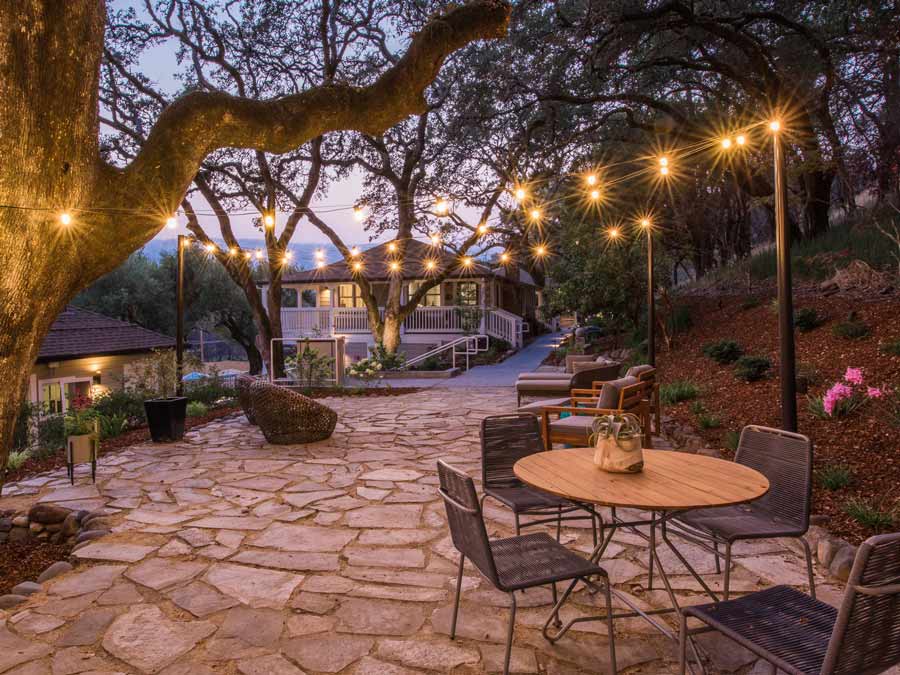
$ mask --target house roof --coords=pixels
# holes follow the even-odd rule
[[[401,272],[404,279],[422,279],[428,276],[427,261],[432,260],[437,264],[432,273],[448,269],[452,270],[449,279],[472,277],[507,276],[476,260],[468,267],[463,267],[458,256],[442,248],[438,248],[421,241],[411,239],[406,241],[402,261],[397,252],[392,252],[389,247],[395,242],[387,242],[361,252],[358,258],[366,278],[371,281],[386,281],[396,274],[390,267],[392,262],[402,263]],[[352,282],[355,278],[355,274],[346,261],[342,260],[319,268],[283,274],[282,283],[345,282]],[[521,283],[534,283],[526,273],[528,280],[522,278]]]
[[[131,323],[110,318],[90,311],[68,306],[55,320],[39,351],[38,362],[108,355],[147,352],[159,348],[171,348],[176,345],[173,338]]]

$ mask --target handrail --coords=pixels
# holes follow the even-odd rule
[[[486,335],[479,334],[475,335],[462,336],[419,355],[406,361],[405,365],[407,368],[446,351],[451,350],[452,367],[456,368],[456,356],[466,356],[466,370],[470,368],[469,361],[470,355],[475,355],[488,349],[489,343],[489,337]],[[465,351],[457,351],[457,347],[464,344]],[[482,347],[482,339],[484,342],[484,347]]]

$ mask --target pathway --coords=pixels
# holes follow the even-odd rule
[[[480,673],[497,671],[501,667],[507,617],[506,600],[467,565],[458,641],[448,639],[457,558],[449,538],[442,504],[436,494],[435,459],[444,458],[478,476],[478,427],[483,416],[512,410],[515,396],[509,388],[443,388],[397,397],[331,399],[342,416],[332,439],[304,446],[271,446],[240,416],[190,432],[181,444],[134,446],[102,458],[96,488],[82,475],[72,489],[62,473],[10,488],[17,496],[0,500],[0,508],[27,497],[77,508],[106,507],[113,533],[77,550],[77,569],[50,581],[24,605],[0,613],[0,672],[15,675],[64,675],[79,673],[161,673],[165,675],[295,675],[323,673],[398,675],[427,672]],[[522,595],[513,661],[515,671],[553,675],[606,672],[606,636],[602,623],[581,624],[555,646],[539,636],[551,596],[544,588]],[[732,584],[739,591],[777,583],[803,583],[804,572],[795,557],[769,541],[744,546]],[[647,674],[673,672],[673,646],[638,619],[619,621],[616,638],[620,667]],[[647,608],[663,602],[662,591],[647,591],[646,550],[640,538],[620,532],[603,562],[616,586]],[[721,670],[746,672],[755,660],[746,651],[705,636]],[[491,536],[512,534],[510,511],[487,502],[486,515]],[[566,527],[562,541],[579,551],[591,550],[587,527]],[[582,590],[565,609],[564,618],[593,612],[597,600]],[[671,577],[684,602],[698,602],[697,585],[688,575]],[[704,573],[712,573],[711,559],[688,546],[685,551]],[[823,583],[820,595],[832,599],[837,593]]]

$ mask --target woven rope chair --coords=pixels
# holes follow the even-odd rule
[[[238,402],[242,409],[249,423],[253,425],[257,425],[253,411],[251,401],[250,388],[256,380],[252,377],[244,375],[237,377],[235,385]]]
[[[333,433],[337,420],[337,413],[321,403],[283,387],[258,380],[250,386],[251,407],[256,420],[267,441],[274,444],[292,444],[309,443],[327,439]]]
[[[681,617],[680,650],[681,674],[685,672],[687,639],[691,635],[712,630],[719,631],[770,663],[772,669],[795,675],[874,675],[900,663],[900,533],[872,536],[859,547],[840,609],[836,609],[787,586],[778,586],[733,600],[685,608]],[[694,618],[706,625],[691,629],[687,628],[687,618]]]
[[[445,503],[448,523],[454,547],[461,553],[460,557],[450,635],[451,639],[455,639],[464,565],[467,557],[494,587],[509,594],[511,610],[507,636],[503,675],[508,674],[517,607],[515,591],[551,584],[555,604],[544,628],[545,634],[550,621],[559,622],[559,609],[569,592],[557,601],[556,582],[571,580],[572,586],[580,580],[595,576],[604,578],[610,662],[615,673],[616,665],[611,596],[611,590],[605,570],[568,549],[543,532],[493,540],[489,540],[473,481],[468,475],[442,461],[437,462],[440,485],[439,491]]]
[[[481,499],[482,507],[485,499],[491,497],[512,510],[515,518],[516,535],[521,534],[521,528],[554,522],[557,526],[556,539],[560,539],[562,521],[590,518],[594,543],[597,544],[597,521],[599,517],[592,506],[578,504],[523,484],[514,474],[513,467],[518,460],[545,450],[538,418],[531,414],[523,413],[486,417],[481,424],[482,480],[483,495]],[[519,516],[538,518],[521,524]],[[569,515],[580,511],[587,513]]]
[[[808,531],[812,484],[812,442],[806,436],[777,429],[750,425],[742,430],[734,461],[759,471],[769,480],[770,489],[764,496],[750,504],[690,510],[673,519],[676,527],[663,528],[663,537],[671,532],[700,545],[712,545],[711,551],[715,557],[717,573],[721,572],[720,558],[724,559],[723,597],[729,599],[730,570],[733,544],[740,540],[779,538],[797,538],[804,547],[811,596],[815,599],[815,586],[811,550],[803,536]],[[719,546],[725,547],[724,557],[720,552]]]

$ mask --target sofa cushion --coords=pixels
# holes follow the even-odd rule
[[[624,388],[638,383],[638,379],[633,376],[628,376],[605,382],[602,386],[597,402],[597,408],[614,409],[618,408],[620,395],[621,392]]]
[[[640,379],[641,375],[649,371],[654,371],[655,367],[648,364],[643,364],[639,365],[633,366],[626,371],[625,376],[632,376],[636,377]]]
[[[518,380],[539,380],[562,379],[569,380],[572,376],[568,373],[557,371],[535,371],[529,372],[518,373]]]
[[[570,383],[568,379],[564,380],[544,380],[531,379],[527,380],[519,380],[516,384],[517,392],[546,393],[553,394],[558,392],[563,393],[568,393],[570,389]]]
[[[551,435],[555,432],[564,433],[570,436],[574,434],[583,435],[583,443],[587,444],[590,436],[593,432],[593,423],[596,418],[594,416],[578,415],[574,415],[559,419],[555,419],[550,422],[550,429]]]

